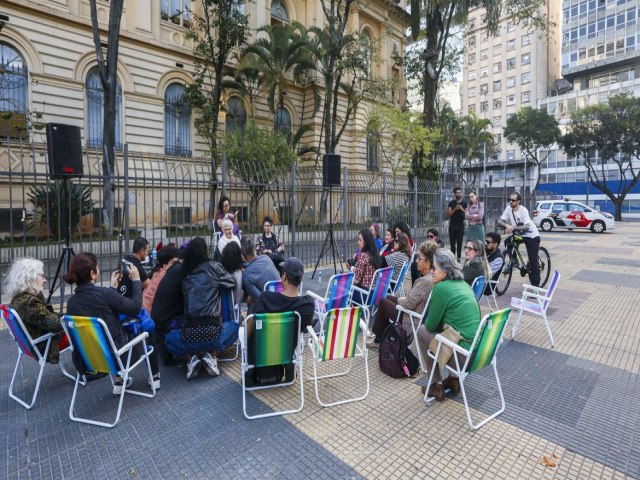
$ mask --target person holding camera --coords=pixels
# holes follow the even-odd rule
[[[540,282],[539,259],[540,237],[539,232],[532,220],[527,209],[521,205],[521,196],[519,192],[513,192],[510,196],[510,205],[506,207],[497,225],[505,228],[506,233],[512,234],[515,230],[521,233],[526,247],[527,253],[531,267],[529,278],[532,286],[539,286]],[[510,237],[504,240],[505,246],[509,245]]]
[[[230,199],[226,196],[222,195],[220,198],[218,205],[218,209],[216,213],[214,224],[214,231],[223,233],[223,227],[222,223],[224,219],[229,220],[233,223],[233,235],[238,237],[240,236],[238,223],[237,219],[239,211],[232,212],[230,206]]]
[[[144,237],[140,237],[134,240],[132,250],[132,254],[125,256],[123,260],[132,264],[138,272],[142,290],[146,289],[150,282],[149,278],[141,262],[145,260],[149,252],[149,243]],[[124,268],[121,267],[121,273],[123,273],[117,286],[118,291],[124,296],[128,298],[132,298],[132,280],[129,275],[124,273]]]

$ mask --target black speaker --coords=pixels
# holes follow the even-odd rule
[[[323,186],[327,187],[340,186],[341,184],[341,156],[336,154],[325,154],[323,157]]]
[[[47,147],[50,177],[56,179],[62,178],[79,177],[83,176],[83,159],[80,127],[70,125],[51,123],[47,123],[46,128]]]

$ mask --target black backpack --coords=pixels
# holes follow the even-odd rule
[[[419,366],[419,361],[407,345],[407,336],[403,327],[395,323],[391,323],[385,330],[379,349],[379,364],[381,371],[394,378],[402,378],[412,376],[417,373]]]

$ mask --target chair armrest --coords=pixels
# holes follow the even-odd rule
[[[131,349],[137,344],[144,340],[149,336],[147,332],[142,332],[137,336],[115,352],[118,356],[121,355]]]
[[[466,356],[469,356],[469,351],[463,348],[440,334],[437,334],[435,339],[444,344],[456,351]]]
[[[312,326],[308,325],[307,328],[307,333],[309,334],[310,338],[310,340],[316,343],[319,343],[319,339],[318,339],[317,335]]]
[[[360,306],[364,306],[368,302],[364,299],[368,299],[370,292],[371,291],[367,290],[366,290],[356,286],[352,286],[351,299],[351,304],[355,304]],[[355,302],[353,299],[353,291],[359,291],[361,294],[364,301],[362,302],[364,303]]]
[[[239,327],[238,336],[241,348],[244,349],[245,345],[245,328],[246,327],[243,326]]]
[[[400,312],[406,313],[412,317],[419,317],[422,315],[419,313],[405,308],[400,305],[396,305],[396,309]]]
[[[547,294],[548,289],[546,289],[539,287],[534,286],[527,284],[523,284],[523,288],[525,292],[527,292],[531,291],[538,294],[543,293]]]
[[[315,300],[322,301],[324,304],[325,298],[309,290],[307,290],[306,293],[307,295],[312,297]]]
[[[361,318],[359,322],[361,330],[365,336],[365,344],[366,342],[366,336],[368,328],[368,327],[365,321]]]
[[[533,298],[541,300],[549,300],[549,297],[542,295],[529,292],[523,292],[523,297],[522,295],[521,300],[525,300],[529,298]]]
[[[47,333],[33,340],[33,343],[34,345],[48,340],[56,334],[51,333]]]

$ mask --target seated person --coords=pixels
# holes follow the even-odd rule
[[[159,285],[161,281],[164,277],[168,269],[176,262],[177,262],[178,250],[175,246],[167,246],[157,250],[157,266],[154,274],[150,281],[148,286],[143,293],[143,307],[151,316],[153,302]]]
[[[432,290],[432,279],[433,255],[438,248],[437,244],[428,240],[419,245],[417,254],[418,268],[422,275],[416,282],[406,296],[399,298],[390,294],[379,303],[377,313],[372,328],[372,332],[376,335],[372,346],[376,347],[381,343],[384,332],[392,320],[394,323],[398,316],[396,305],[400,305],[405,308],[417,312],[422,312]]]
[[[210,260],[207,253],[207,246],[204,238],[198,237],[189,242],[184,255],[182,270],[182,290],[184,301],[184,313],[185,323],[183,327],[172,331],[165,336],[164,345],[168,352],[176,357],[190,358],[187,365],[187,380],[197,377],[202,364],[210,376],[218,376],[217,355],[233,344],[238,338],[238,324],[232,321],[222,323],[220,313],[221,303],[219,297],[221,289],[235,289],[235,282],[233,276],[225,270],[220,263]]]
[[[304,274],[304,267],[301,261],[295,257],[291,257],[283,262],[283,271],[282,275],[283,289],[281,293],[267,291],[263,292],[259,299],[252,305],[250,313],[275,313],[295,311],[301,315],[301,333],[306,331],[306,326],[311,325],[314,314],[314,300],[308,295],[301,296],[298,290]],[[252,372],[248,372],[247,379],[250,385],[280,383],[284,373],[286,382],[293,381],[294,369],[293,363],[281,366],[254,368]],[[254,322],[251,318],[246,324],[248,344],[248,359],[252,364],[254,354],[252,340],[254,329]],[[297,344],[298,340],[297,335],[293,343]]]
[[[386,265],[394,268],[391,281],[391,287],[394,289],[401,271],[406,261],[410,259],[412,254],[408,236],[401,231],[396,237],[396,241],[394,247],[394,252],[385,257]]]
[[[358,247],[361,252],[356,263],[354,273],[355,271],[353,285],[367,291],[370,290],[371,282],[377,269],[382,268],[383,260],[379,254],[374,241],[373,236],[368,229],[364,229],[359,232],[358,241]],[[354,302],[361,305],[364,300],[360,291],[354,291],[352,297]]]
[[[222,195],[220,199],[218,205],[218,210],[217,210],[214,222],[214,231],[219,232],[223,232],[223,227],[222,222],[226,219],[232,221],[233,225],[233,234],[239,237],[240,233],[238,223],[238,211],[232,212],[230,205],[230,199],[226,196]]]
[[[272,261],[266,256],[256,256],[255,245],[253,239],[248,236],[243,236],[241,249],[245,262],[242,278],[243,288],[247,305],[249,306],[258,299],[263,292],[265,283],[270,281],[279,280],[280,276]]]
[[[243,266],[241,250],[240,246],[234,242],[230,242],[224,249],[221,256],[220,262],[226,271],[232,274],[236,283],[236,286],[234,290],[234,301],[237,308],[242,301],[243,297],[242,278]]]
[[[122,348],[129,340],[120,320],[120,313],[133,317],[139,314],[142,306],[142,288],[139,274],[137,268],[131,268],[128,275],[131,281],[131,298],[120,294],[116,289],[121,281],[121,275],[119,271],[113,272],[111,279],[111,287],[104,287],[95,285],[100,278],[100,271],[95,254],[82,252],[73,257],[70,263],[69,271],[63,278],[65,282],[76,285],[75,292],[69,299],[67,303],[67,315],[98,317],[104,321],[113,339],[116,348]],[[149,383],[153,383],[156,389],[160,388],[160,375],[158,367],[157,348],[149,357],[153,377],[149,379]],[[123,378],[115,377],[113,394],[120,394],[123,386]],[[155,336],[154,332],[150,332],[146,344],[155,347]],[[142,354],[142,343],[133,348],[135,353]],[[77,365],[75,356],[74,361],[80,373],[84,374],[84,365]],[[133,377],[129,377],[127,388],[131,382]]]
[[[463,279],[463,275],[459,264],[451,251],[439,248],[434,255],[433,288],[426,321],[417,330],[418,344],[425,360],[425,365],[429,371],[435,367],[433,383],[428,394],[443,402],[445,398],[445,389],[450,389],[452,393],[456,394],[460,392],[459,380],[454,377],[449,377],[442,382],[439,368],[426,353],[430,343],[437,333],[441,332],[446,323],[460,333],[461,337],[459,345],[468,350],[475,335],[481,319],[479,306],[470,287]],[[464,357],[457,353],[460,364],[464,364]],[[455,367],[455,358],[452,356],[448,363]]]
[[[484,245],[481,240],[475,239],[467,241],[464,249],[465,259],[464,265],[462,271],[465,281],[471,286],[476,278],[483,275],[486,279],[490,278],[490,271],[486,256]]]
[[[392,239],[390,243],[385,243],[380,239],[379,226],[376,222],[370,225],[369,230],[373,236],[375,245],[380,255],[384,257],[396,251],[395,246],[395,230],[391,229],[391,230],[388,229],[385,235],[385,241],[389,242],[389,235]],[[359,248],[354,254],[352,258],[346,260],[347,265],[351,268],[355,266],[361,251]],[[383,261],[383,266],[391,266],[384,263]]]
[[[149,243],[144,237],[140,237],[134,240],[132,250],[132,254],[124,256],[124,259],[133,264],[138,271],[142,289],[143,291],[149,284],[150,280],[141,262],[147,258],[149,251]],[[117,287],[118,291],[124,296],[131,298],[132,281],[128,274],[121,275],[119,283]]]
[[[440,238],[438,228],[432,227],[427,230],[427,241],[432,241],[436,243],[440,248],[444,248],[444,242]],[[421,275],[419,271],[416,258],[415,257],[410,267],[412,286],[415,284],[416,280],[420,278]]]
[[[44,274],[44,264],[39,260],[31,258],[16,258],[4,278],[4,292],[11,300],[10,305],[19,315],[26,329],[33,339],[49,333],[54,333],[47,356],[46,361],[55,364],[59,363],[59,352],[68,346],[68,342],[64,334],[60,319],[60,314],[54,312],[51,306],[46,304],[43,292],[46,282],[46,278]],[[46,342],[42,342],[37,346],[43,355],[46,347]]]
[[[383,246],[383,242],[381,238],[380,237],[380,228],[379,224],[375,223],[372,223],[369,228],[374,238],[374,239],[376,246],[379,251],[381,250]]]
[[[486,235],[486,250],[491,276],[491,281],[498,281],[504,262],[504,257],[502,252],[499,247],[501,240],[501,235],[496,232],[488,232]],[[491,295],[491,285],[487,284],[485,291],[485,295]]]
[[[153,319],[156,325],[156,333],[161,340],[164,340],[165,335],[171,331],[180,328],[184,326],[183,307],[184,301],[182,291],[182,259],[188,243],[178,249],[178,259],[166,271],[163,277],[159,283],[149,312]]]
[[[223,234],[218,241],[216,246],[216,250],[214,254],[214,259],[218,261],[222,253],[222,252],[228,243],[233,242],[237,243],[240,247],[240,241],[238,237],[233,233],[233,224],[230,220],[226,219],[222,221],[222,228]]]
[[[382,257],[385,257],[391,254],[394,250],[394,246],[396,239],[395,229],[392,227],[388,227],[385,232],[384,242],[379,252]]]
[[[258,237],[256,248],[258,255],[267,255],[273,262],[279,273],[281,273],[281,264],[284,260],[284,245],[282,241],[279,241],[277,235],[272,232],[273,221],[269,216],[265,216],[263,220],[263,234]]]

